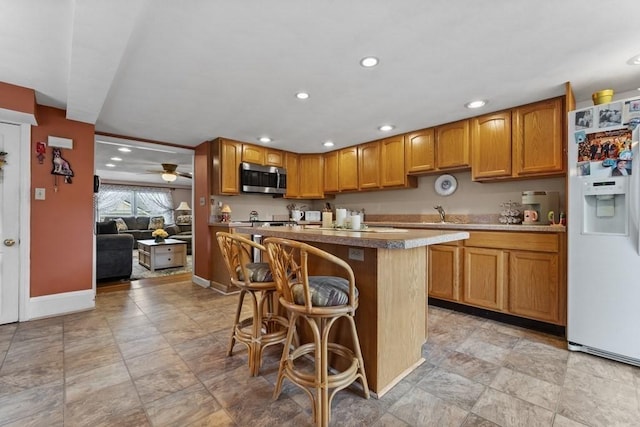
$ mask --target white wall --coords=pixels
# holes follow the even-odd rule
[[[558,191],[560,195],[560,204],[564,207],[565,195],[565,178],[553,178],[519,181],[482,183],[472,182],[470,172],[451,173],[457,179],[457,189],[455,193],[449,196],[439,196],[434,189],[435,181],[440,175],[418,177],[418,188],[412,189],[345,194],[336,196],[335,200],[331,201],[332,206],[358,210],[364,207],[366,214],[435,214],[433,206],[441,204],[448,214],[498,214],[501,209],[499,204],[510,200],[520,202],[522,191],[535,190]],[[323,203],[316,203],[314,207],[321,208]]]

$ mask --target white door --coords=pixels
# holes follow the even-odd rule
[[[4,157],[6,162],[0,171],[0,324],[10,323],[18,321],[19,311],[19,277],[20,267],[19,232],[20,228],[19,217],[19,209],[20,199],[19,195],[20,179],[19,169],[20,163],[20,126],[0,122],[0,152],[7,152]]]

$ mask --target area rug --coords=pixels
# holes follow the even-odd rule
[[[160,277],[192,272],[192,255],[187,255],[187,264],[183,267],[170,268],[157,270],[153,272],[139,264],[138,255],[138,250],[133,250],[133,262],[131,280],[136,280],[154,277]]]

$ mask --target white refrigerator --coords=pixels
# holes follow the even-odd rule
[[[567,219],[568,247],[568,301],[567,338],[569,350],[586,352],[640,366],[640,229],[639,225],[640,179],[638,144],[640,129],[640,97],[593,106],[570,112],[568,118],[568,214]]]

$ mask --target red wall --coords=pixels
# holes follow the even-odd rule
[[[210,187],[209,174],[210,167],[209,163],[210,159],[210,142],[205,142],[196,147],[194,154],[194,170],[193,183],[194,205],[192,208],[192,212],[197,219],[193,225],[193,231],[197,236],[195,243],[193,266],[194,275],[208,280],[212,277],[210,257],[211,255],[211,243],[208,221],[210,213],[209,202]],[[204,206],[199,205],[202,197],[205,201]]]
[[[35,90],[2,82],[0,82],[0,108],[32,114],[35,114],[36,105],[35,100]]]
[[[94,227],[93,210],[94,138],[94,125],[65,119],[65,110],[37,105],[36,114],[38,126],[32,126],[31,151],[31,239],[30,297],[34,297],[72,291],[92,289],[93,253],[93,231]],[[52,148],[47,147],[46,154],[43,164],[39,163],[36,157],[36,142],[41,141],[47,142],[48,135],[73,139],[73,149],[61,149],[63,158],[69,162],[74,174],[71,184],[64,184],[64,177],[52,175]],[[46,200],[34,200],[34,188],[45,188]],[[57,177],[57,192],[55,183]]]

